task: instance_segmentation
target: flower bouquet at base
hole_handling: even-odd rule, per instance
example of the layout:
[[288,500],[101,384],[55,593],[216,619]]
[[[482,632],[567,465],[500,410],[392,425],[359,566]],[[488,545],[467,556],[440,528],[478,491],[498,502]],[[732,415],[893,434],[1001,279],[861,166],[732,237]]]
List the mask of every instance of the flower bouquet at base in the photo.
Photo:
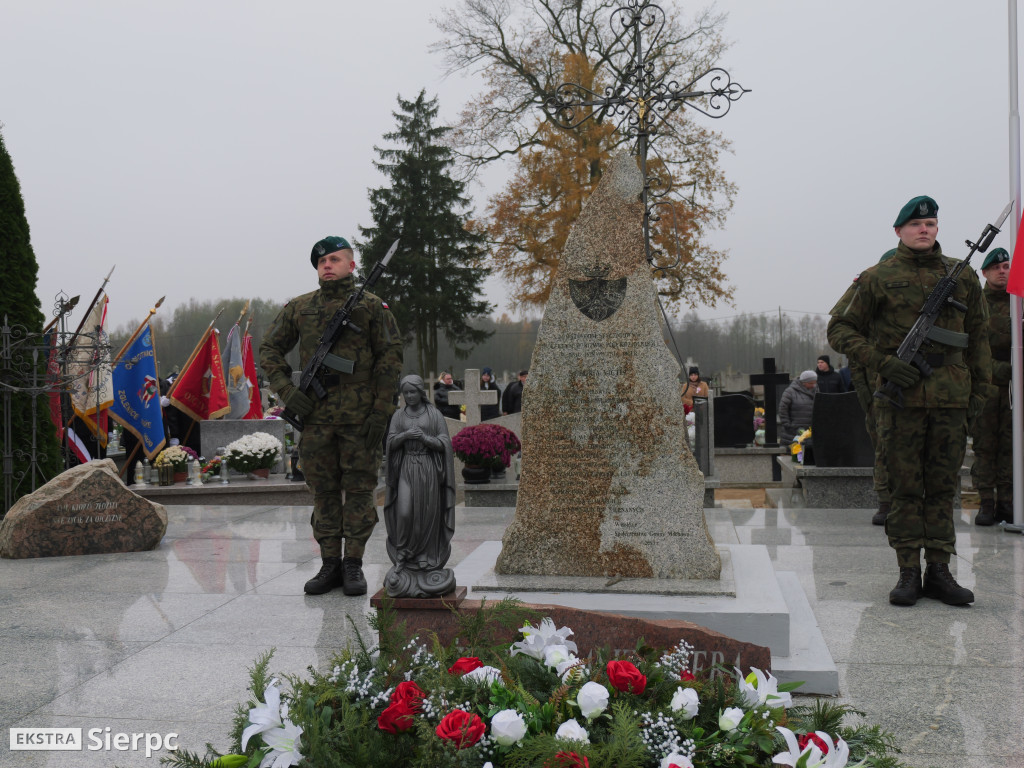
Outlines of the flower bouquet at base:
[[251,670],[250,700],[236,709],[229,753],[221,755],[208,745],[205,757],[181,749],[161,762],[182,768],[313,766],[323,768],[686,768],[785,765],[804,768],[900,768],[891,737],[874,724],[845,725],[848,715],[864,715],[848,706],[817,698],[805,706],[794,705],[791,692],[799,683],[781,684],[770,672],[752,668],[748,674],[718,666],[696,675],[692,672],[692,648],[684,641],[670,649],[654,649],[639,639],[631,654],[600,649],[579,657],[572,631],[509,599],[458,616],[458,646],[407,638],[387,604],[369,622],[380,634],[380,646],[371,649],[361,640],[329,661],[327,671],[310,671],[307,676],[282,676],[286,687],[268,673],[272,651],[262,655]]
[[188,461],[190,457],[194,458],[194,451],[183,446],[178,445],[169,447],[162,450],[153,461],[153,466],[158,467],[168,466],[172,467],[175,473],[187,472],[188,466]]
[[237,472],[248,473],[263,469],[271,469],[283,454],[283,447],[281,441],[266,432],[257,432],[244,436],[227,445],[222,459],[228,468]]
[[500,425],[484,423],[467,427],[459,431],[452,439],[453,453],[467,466],[479,466],[494,469],[508,468],[511,464],[511,458],[521,450],[521,444],[514,432]]
[[809,428],[802,431],[796,438],[790,447],[793,460],[802,464],[805,458],[805,444],[810,445],[809,439],[813,436]]

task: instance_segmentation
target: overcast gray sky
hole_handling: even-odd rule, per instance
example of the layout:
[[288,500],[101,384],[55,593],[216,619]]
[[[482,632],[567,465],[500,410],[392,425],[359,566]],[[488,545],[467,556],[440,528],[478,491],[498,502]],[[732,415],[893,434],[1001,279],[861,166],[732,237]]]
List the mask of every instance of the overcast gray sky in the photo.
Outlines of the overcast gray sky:
[[[354,237],[357,224],[370,225],[366,190],[384,183],[373,167],[373,148],[393,126],[397,95],[412,99],[422,87],[441,98],[441,120],[450,122],[479,88],[472,79],[442,78],[442,61],[427,48],[439,35],[429,20],[443,5],[433,0],[377,0],[365,3],[311,0],[285,4],[266,0],[182,0],[142,3],[125,0],[2,0],[0,19],[0,123],[21,184],[40,270],[38,293],[47,314],[60,290],[90,299],[113,264],[109,322],[113,328],[142,315],[165,293],[164,312],[190,300],[237,296],[283,300],[316,287],[307,256],[314,241],[329,233]],[[724,33],[734,43],[722,62],[736,81],[751,89],[723,120],[707,121],[734,142],[723,166],[740,188],[733,213],[712,242],[732,253],[725,267],[736,290],[736,306],[697,310],[708,318],[763,311],[826,312],[856,273],[896,243],[890,223],[908,198],[927,193],[940,203],[940,242],[950,255],[965,255],[964,238],[974,239],[1010,198],[1008,174],[1007,5],[1003,0],[861,0],[850,4],[811,0],[719,0],[716,6],[730,15]],[[502,179],[491,173],[486,188],[473,188],[478,212]],[[503,286],[496,277],[489,282],[490,300],[505,305]],[[685,12],[701,6],[678,2]]]

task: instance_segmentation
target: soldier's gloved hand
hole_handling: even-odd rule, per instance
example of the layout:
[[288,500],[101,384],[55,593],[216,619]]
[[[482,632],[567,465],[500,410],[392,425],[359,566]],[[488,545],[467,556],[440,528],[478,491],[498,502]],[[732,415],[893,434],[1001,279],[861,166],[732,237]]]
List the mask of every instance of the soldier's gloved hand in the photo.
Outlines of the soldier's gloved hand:
[[387,416],[381,411],[374,409],[367,418],[362,427],[361,433],[365,438],[365,447],[369,450],[381,445],[387,426]]
[[968,429],[969,433],[973,435],[977,419],[983,410],[987,399],[986,394],[976,394],[973,390],[969,400],[967,411]]
[[914,366],[901,360],[894,356],[888,356],[880,366],[879,371],[884,378],[902,388],[909,388],[918,382],[920,378],[920,371]]
[[314,411],[315,402],[307,395],[301,391],[294,385],[288,384],[279,391],[282,400],[285,404],[287,409],[293,412],[301,418],[305,418]]

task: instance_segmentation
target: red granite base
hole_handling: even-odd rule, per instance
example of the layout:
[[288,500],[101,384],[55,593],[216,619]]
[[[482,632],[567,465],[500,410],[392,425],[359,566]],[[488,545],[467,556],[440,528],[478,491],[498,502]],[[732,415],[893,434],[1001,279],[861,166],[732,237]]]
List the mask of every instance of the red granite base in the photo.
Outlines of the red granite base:
[[[684,640],[692,646],[691,669],[695,674],[721,663],[728,668],[738,667],[746,673],[752,666],[767,671],[771,666],[771,654],[769,648],[731,638],[691,622],[675,620],[649,620],[625,615],[570,608],[564,606],[522,603],[521,607],[536,611],[541,618],[550,617],[559,628],[565,626],[573,630],[572,640],[577,643],[579,657],[589,656],[594,650],[604,647],[626,654],[636,650],[638,641],[642,636],[646,645],[658,648],[672,648]],[[457,603],[443,604],[449,596],[431,601],[412,599],[394,600],[398,625],[404,624],[408,637],[436,634],[443,645],[455,640],[460,626],[457,615],[480,611],[480,601],[462,602],[466,588],[457,588],[461,596]],[[382,590],[371,599],[371,606],[380,607]],[[509,644],[522,638],[516,631],[508,637]],[[436,604],[429,609],[426,602]]]

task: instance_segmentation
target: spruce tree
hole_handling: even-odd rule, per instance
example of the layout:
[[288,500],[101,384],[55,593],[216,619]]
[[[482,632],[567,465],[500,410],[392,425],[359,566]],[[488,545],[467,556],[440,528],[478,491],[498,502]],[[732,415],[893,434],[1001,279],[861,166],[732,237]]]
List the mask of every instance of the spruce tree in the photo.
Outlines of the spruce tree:
[[428,100],[422,90],[414,102],[397,97],[400,111],[393,112],[398,127],[383,138],[399,145],[395,148],[374,148],[380,159],[374,165],[389,178],[392,185],[370,190],[372,227],[358,227],[364,240],[358,243],[366,271],[383,256],[396,238],[401,238],[400,248],[389,266],[389,272],[379,289],[391,308],[407,343],[415,343],[420,373],[425,376],[437,369],[439,330],[461,360],[491,333],[473,328],[469,319],[488,314],[492,307],[480,297],[487,270],[482,264],[484,236],[469,229],[468,198],[464,196],[465,183],[451,177],[454,156],[441,141],[451,128],[433,124],[438,113],[437,99]]
[[[29,227],[19,184],[1,132],[0,134],[0,287],[0,321],[14,329],[12,339],[24,344],[42,343],[43,316],[36,290],[38,266],[30,241]],[[0,428],[0,457],[12,459],[13,478],[0,474],[0,480],[11,485],[0,497],[0,514],[5,512],[3,503],[8,490],[12,490],[13,501],[60,472],[60,451],[49,414],[47,397],[35,397],[36,458],[38,463],[33,478],[30,474],[30,457],[33,428],[33,398],[27,393],[12,390],[10,401],[10,433]],[[0,368],[0,378],[5,386],[23,387],[31,383],[30,371],[21,370],[17,376],[11,369]],[[11,362],[20,366],[31,365],[32,356],[30,351]],[[46,353],[40,355],[39,383],[45,370]],[[12,445],[5,445],[4,434],[12,434]],[[0,409],[0,422],[5,416]]]

